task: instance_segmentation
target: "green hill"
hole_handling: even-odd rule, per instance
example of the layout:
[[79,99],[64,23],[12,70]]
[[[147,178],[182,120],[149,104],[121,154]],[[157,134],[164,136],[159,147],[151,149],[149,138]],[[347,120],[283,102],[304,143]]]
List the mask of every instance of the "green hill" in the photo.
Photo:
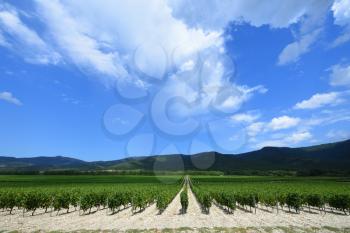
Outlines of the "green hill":
[[88,162],[76,159],[61,156],[51,157],[36,157],[28,158],[0,157],[0,171],[18,171],[77,170],[82,171],[95,170],[135,170],[154,171],[205,170],[229,172],[235,171],[256,170],[262,171],[275,170],[308,171],[314,170],[333,171],[350,171],[350,140],[308,147],[297,148],[279,147],[265,147],[259,150],[240,154],[223,154],[216,152],[207,152],[190,155],[185,155],[179,154],[155,156],[131,157],[125,159],[110,161],[102,161]]

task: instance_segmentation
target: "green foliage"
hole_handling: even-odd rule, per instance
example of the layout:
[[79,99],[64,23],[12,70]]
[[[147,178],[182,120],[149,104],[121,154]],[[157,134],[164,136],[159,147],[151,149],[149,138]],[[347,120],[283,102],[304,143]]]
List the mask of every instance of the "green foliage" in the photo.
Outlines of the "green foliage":
[[108,207],[114,214],[115,210],[119,210],[120,208],[125,202],[123,202],[123,192],[118,191],[110,194],[109,194],[107,204]]
[[262,193],[259,198],[261,204],[263,204],[268,207],[274,207],[278,205],[278,200],[276,195],[272,193]]
[[204,212],[208,214],[209,214],[210,208],[212,204],[212,199],[213,199],[210,193],[210,192],[197,188],[192,186],[192,189],[197,199],[197,200],[201,206],[203,211]]
[[94,201],[95,197],[94,193],[84,193],[80,198],[80,209],[84,211],[82,212],[86,212],[88,209],[90,214],[91,210],[91,209],[94,205]]
[[22,206],[22,202],[20,196],[17,194],[19,193],[8,191],[10,192],[5,192],[0,195],[1,201],[0,201],[2,209],[10,209],[10,213],[11,215],[13,208],[17,206],[17,207]]
[[46,193],[42,193],[41,196],[40,207],[44,209],[45,209],[45,213],[47,212],[48,208],[50,208],[52,205],[53,198],[50,194]]
[[23,206],[26,210],[31,211],[32,211],[32,215],[34,215],[35,210],[41,207],[42,197],[41,193],[35,192],[32,191],[25,194],[23,200]]
[[[287,205],[289,209],[293,209],[298,212],[305,206],[318,208],[321,210],[328,206],[343,211],[350,211],[350,193],[349,178],[317,177],[280,177],[224,176],[217,177],[211,176],[195,176],[190,178],[194,190],[199,189],[203,192],[210,192],[216,203],[229,210],[231,207],[226,206],[231,202],[233,207],[237,204],[244,208],[249,207],[255,207],[259,204],[279,210]],[[230,195],[234,201],[228,202],[227,195]]]
[[21,176],[0,176],[0,186],[2,185],[0,192],[0,208],[12,211],[13,207],[23,208],[26,210],[34,211],[39,208],[47,209],[52,208],[56,211],[72,208],[78,208],[84,212],[93,210],[97,210],[108,207],[113,212],[122,207],[126,208],[127,206],[132,205],[133,210],[146,208],[149,205],[157,200],[157,206],[160,211],[164,210],[175,196],[179,189],[183,178],[179,176],[162,176],[162,181],[170,184],[161,183],[157,177],[153,176],[132,176],[128,175],[110,176],[94,176],[90,175],[72,176],[53,176],[41,175],[39,176],[23,175]]
[[215,201],[220,205],[228,209],[226,210],[229,212],[230,212],[234,211],[236,208],[236,198],[234,194],[226,191],[216,191],[218,192],[213,192],[212,195],[213,196]]
[[256,204],[258,203],[258,198],[257,194],[253,193],[237,193],[236,195],[237,203],[242,206],[245,207],[247,206],[251,208],[250,209],[253,207],[254,208],[256,208]]
[[145,209],[147,207],[148,203],[148,197],[146,197],[145,193],[142,193],[141,191],[133,194],[132,199],[132,210],[135,211],[136,211],[138,208],[140,212],[141,211]]
[[330,207],[338,209],[343,211],[346,212],[346,210],[350,211],[350,195],[346,194],[336,194],[329,197],[328,202]]
[[182,206],[181,211],[182,213],[186,213],[187,212],[188,204],[189,204],[188,197],[188,192],[187,187],[181,192],[180,197],[181,208]]
[[323,195],[317,194],[306,194],[305,198],[304,199],[305,203],[309,206],[320,208],[321,208],[325,205],[325,201],[323,197],[321,196]]
[[70,197],[69,193],[64,191],[63,191],[55,194],[53,200],[53,206],[55,211],[60,211],[62,209],[67,209],[67,213],[69,211]]
[[286,196],[286,203],[289,208],[294,208],[296,212],[300,212],[299,211],[303,203],[303,201],[302,196],[298,193],[288,193]]

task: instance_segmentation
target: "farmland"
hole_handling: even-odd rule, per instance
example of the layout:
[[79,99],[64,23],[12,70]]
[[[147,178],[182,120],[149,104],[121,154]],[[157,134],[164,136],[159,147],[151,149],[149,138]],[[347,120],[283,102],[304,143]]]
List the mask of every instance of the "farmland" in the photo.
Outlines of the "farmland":
[[328,226],[340,228],[350,227],[349,211],[350,183],[348,178],[313,177],[271,177],[235,176],[137,176],[91,176],[87,175],[73,176],[36,175],[32,176],[18,175],[20,176],[0,176],[0,220],[0,229],[15,230],[19,228],[24,231],[43,230],[55,230],[104,229],[109,230],[114,229],[125,230],[130,229],[196,227],[263,227],[280,226],[319,227]]
[[279,208],[287,207],[290,212],[292,207],[297,214],[305,206],[311,213],[311,208],[316,208],[320,211],[327,212],[327,205],[329,211],[338,210],[343,211],[346,215],[350,210],[350,186],[349,179],[345,178],[307,178],[309,179],[295,177],[291,178],[267,177],[193,177],[191,185],[196,194],[198,200],[204,210],[208,212],[213,201],[226,208],[230,212],[235,210],[237,205],[243,208],[249,207],[250,212],[253,207],[255,212],[259,205],[278,212]]
[[83,176],[79,177],[69,176],[47,176],[39,177],[31,176],[27,177],[17,176],[12,177],[4,176],[0,182],[3,187],[0,192],[0,208],[9,210],[11,215],[13,208],[23,209],[23,215],[30,210],[33,216],[37,209],[44,208],[46,213],[49,209],[58,213],[62,210],[69,212],[72,206],[75,210],[79,207],[83,214],[88,213],[95,209],[99,210],[107,207],[112,213],[130,205],[132,208],[133,212],[141,211],[155,202],[157,207],[160,212],[164,211],[179,190],[181,182],[180,177],[162,177],[162,181],[173,184],[166,184],[162,183],[153,176],[120,176],[116,177]]

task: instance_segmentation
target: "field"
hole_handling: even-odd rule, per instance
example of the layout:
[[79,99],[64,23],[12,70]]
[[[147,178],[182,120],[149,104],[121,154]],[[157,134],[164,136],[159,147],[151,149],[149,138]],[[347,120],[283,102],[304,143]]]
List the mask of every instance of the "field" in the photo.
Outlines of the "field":
[[298,213],[302,207],[307,206],[310,213],[312,208],[316,208],[320,211],[327,211],[326,206],[329,206],[331,211],[336,210],[341,210],[346,214],[350,209],[350,191],[349,180],[345,178],[339,178],[335,179],[329,178],[290,178],[262,177],[192,177],[192,182],[193,190],[200,196],[204,197],[198,199],[203,208],[209,210],[208,206],[215,200],[219,204],[227,208],[228,211],[233,211],[238,205],[243,208],[247,207],[256,209],[259,204],[269,208],[279,210],[279,207],[287,206],[289,211],[293,208]]
[[295,177],[209,176],[105,176],[73,176],[35,175],[31,176],[21,175],[18,176],[0,176],[0,230],[18,230],[27,232],[39,230],[48,231],[75,231],[83,229],[92,230],[165,229],[170,228],[191,231],[195,229],[229,229],[233,231],[241,229],[256,229],[262,232],[268,229],[274,229],[283,233],[285,228],[296,227],[304,229],[318,229],[322,232],[332,230],[346,232],[350,225],[350,178],[315,177],[311,178]]

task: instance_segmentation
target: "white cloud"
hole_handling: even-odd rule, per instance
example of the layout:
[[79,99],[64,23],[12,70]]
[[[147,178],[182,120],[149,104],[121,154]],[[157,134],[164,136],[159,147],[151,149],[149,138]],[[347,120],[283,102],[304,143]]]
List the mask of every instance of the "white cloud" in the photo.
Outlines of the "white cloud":
[[20,100],[13,96],[14,95],[10,92],[0,92],[0,100],[3,100],[8,102],[19,106],[23,104],[22,103]]
[[[148,74],[157,75],[157,71],[164,71],[158,67],[172,61],[163,61],[171,57],[174,52],[177,60],[181,60],[180,66],[189,61],[183,59],[189,55],[210,47],[214,47],[218,49],[222,46],[221,31],[215,31],[205,32],[201,29],[190,28],[181,21],[174,18],[171,14],[171,10],[164,1],[153,0],[149,1],[110,1],[106,0],[97,2],[78,0],[76,1],[66,1],[64,5],[57,1],[39,1],[40,9],[51,10],[42,16],[47,20],[49,29],[57,39],[60,46],[67,50],[70,57],[77,63],[86,62],[81,57],[87,56],[88,64],[104,72],[113,76],[126,76],[125,70],[138,68]],[[95,58],[95,54],[104,59],[106,68],[99,69],[99,59]],[[79,44],[70,44],[71,39],[79,39]],[[63,15],[66,19],[65,24],[61,23]],[[83,53],[91,50],[92,55]],[[78,54],[72,49],[78,49]],[[136,57],[131,57],[134,52]]]
[[170,0],[170,6],[172,7],[174,15],[182,19],[187,23],[192,26],[204,28],[209,30],[214,29],[223,28],[230,22],[237,23],[247,23],[253,26],[259,27],[266,24],[272,28],[286,28],[293,24],[300,23],[300,32],[295,41],[288,45],[284,49],[279,57],[279,64],[282,65],[292,62],[297,61],[301,55],[309,51],[310,47],[316,40],[321,31],[320,28],[323,21],[330,6],[329,0],[319,0],[301,1],[287,0],[283,1],[275,0],[268,1],[250,0],[240,0],[232,1],[228,0],[214,1],[176,0]]
[[247,134],[251,137],[253,137],[262,132],[263,128],[264,130],[265,123],[261,122],[257,122],[250,124],[247,128]]
[[310,98],[306,100],[304,100],[298,103],[293,107],[296,109],[314,109],[326,106],[332,106],[337,105],[344,102],[346,100],[342,98],[344,94],[345,93],[339,92],[330,92],[328,93],[318,93],[314,95]]
[[312,116],[307,119],[304,119],[303,122],[302,126],[306,128],[311,128],[320,125],[324,126],[326,125],[330,125],[339,122],[346,121],[350,121],[350,111],[347,109],[334,109],[330,110],[325,110],[320,112],[315,115]]
[[252,147],[258,149],[269,146],[278,147],[288,147],[296,145],[302,142],[308,141],[309,140],[313,138],[313,136],[310,132],[306,131],[298,131],[291,133],[289,136],[284,134],[279,135],[279,138],[274,139],[270,139],[258,141],[252,144]]
[[[117,80],[127,80],[143,87],[149,87],[148,82],[139,77],[140,73],[159,79],[171,72],[172,78],[168,84],[173,87],[171,91],[181,96],[191,103],[198,103],[193,111],[201,112],[203,108],[211,107],[217,110],[229,113],[237,111],[241,105],[257,93],[263,93],[267,90],[261,86],[253,87],[241,86],[233,83],[234,66],[225,57],[225,51],[223,33],[225,27],[229,22],[240,23],[244,22],[256,27],[267,25],[273,28],[285,28],[301,22],[301,40],[294,46],[298,52],[286,50],[282,63],[290,59],[294,60],[308,50],[318,33],[314,26],[329,3],[323,0],[298,1],[290,0],[283,1],[273,0],[265,3],[258,0],[218,1],[189,1],[183,0],[115,1],[109,0],[93,1],[77,0],[73,1],[61,0],[46,1],[42,0],[36,0],[37,11],[35,15],[45,24],[44,30],[40,34],[46,37],[39,37],[37,33],[26,26],[15,13],[18,23],[31,40],[29,44],[36,40],[40,45],[33,46],[46,48],[43,38],[53,43],[49,45],[60,53],[64,62],[71,62],[84,71],[92,71],[107,85],[113,84]],[[201,73],[197,75],[198,65],[198,56],[202,59]]]
[[311,133],[307,131],[303,131],[305,132],[295,132],[290,135],[291,136],[286,137],[286,142],[290,143],[294,143],[294,144],[307,140],[311,139],[312,137]]
[[267,122],[255,122],[250,124],[246,129],[248,136],[253,137],[254,137],[259,134],[275,131],[287,129],[295,127],[301,122],[301,118],[291,117],[284,115],[285,116],[276,117],[271,119],[271,121]]
[[334,22],[336,24],[344,27],[344,31],[342,35],[341,35],[332,43],[332,47],[335,47],[340,45],[350,40],[350,0],[335,0],[331,8],[333,12]]
[[251,123],[258,119],[260,116],[259,114],[247,113],[238,113],[240,114],[236,114],[230,117],[232,121],[233,120],[235,122]]
[[287,45],[282,51],[279,56],[278,60],[278,64],[281,65],[285,65],[289,63],[295,62],[299,60],[300,56],[306,53],[310,50],[310,47],[316,40],[321,31],[322,30],[318,29],[310,33],[303,35],[300,39]]
[[296,126],[300,121],[300,118],[296,118],[287,116],[283,116],[279,117],[276,117],[271,120],[267,125],[267,127],[268,129],[273,131],[277,130],[286,129]]
[[9,46],[3,34],[2,35],[1,27],[0,30],[0,46],[7,47]]
[[330,84],[333,86],[350,86],[350,65],[341,65],[337,64],[339,65],[335,65],[330,68],[331,73],[330,76]]
[[[224,48],[221,28],[216,30],[207,30],[191,27],[172,15],[172,9],[168,6],[166,1],[155,0],[149,1],[130,1],[126,2],[105,0],[100,2],[78,0],[74,1],[47,1],[37,0],[39,14],[46,23],[47,28],[57,48],[66,58],[85,70],[91,70],[103,75],[99,75],[107,84],[122,79],[128,79],[134,82],[147,82],[139,77],[140,72],[154,79],[161,79],[164,73],[170,70],[174,73],[165,85],[173,96],[180,96],[190,103],[196,102],[196,108],[191,108],[192,112],[201,112],[210,106],[225,111],[235,111],[255,93],[265,91],[263,87],[253,87],[239,86],[232,83],[231,63],[227,63]],[[198,59],[199,53],[203,62],[200,74],[196,73],[198,66]]]
[[350,23],[350,1],[348,0],[335,0],[332,6],[333,15],[335,19],[335,23],[339,25],[346,25]]
[[328,138],[334,141],[336,141],[350,139],[350,131],[342,130],[337,130],[333,129],[329,131],[326,135]]
[[[330,126],[337,123],[343,122],[347,124],[346,122],[350,122],[350,111],[347,109],[330,109],[319,111],[306,118],[301,119],[297,118],[298,124],[289,124],[290,128],[282,131],[277,131],[277,133],[269,127],[273,121],[265,122],[257,122],[250,124],[247,128],[247,133],[249,137],[248,142],[251,148],[257,149],[266,146],[290,146],[297,145],[304,142],[314,142],[314,137],[311,132],[316,127],[322,126],[323,127]],[[335,141],[349,138],[349,131],[333,129],[326,134],[324,136]],[[278,117],[273,119],[278,119],[282,117]]]
[[79,66],[90,70],[94,70],[102,74],[113,78],[118,77],[125,78],[127,72],[121,64],[118,52],[114,51],[108,52],[104,52],[102,48],[102,43],[91,36],[89,36],[86,26],[68,13],[69,11],[58,1],[54,0],[52,1],[37,1],[39,7],[39,11],[43,18],[46,22],[53,39],[57,44],[59,49],[69,59]]
[[286,0],[282,1],[276,0],[265,1],[255,0],[237,0],[233,1],[229,0],[213,1],[209,0],[205,1],[187,0],[169,0],[170,6],[172,7],[174,15],[182,19],[187,23],[192,26],[208,29],[216,29],[225,27],[230,22],[238,24],[243,23],[247,23],[258,28],[263,25],[267,25],[272,28],[286,28],[293,24],[300,23],[298,35],[295,41],[286,46],[281,53],[278,60],[278,64],[282,65],[297,61],[301,55],[307,53],[310,49],[311,45],[316,41],[321,31],[322,24],[327,14],[327,10],[330,8],[331,2],[327,0],[316,0],[302,1]]
[[339,36],[331,43],[330,48],[333,48],[345,43],[350,40],[350,29],[349,32],[345,32],[341,35]]
[[321,0],[300,1],[288,0],[283,1],[275,0],[266,1],[254,0],[234,0],[236,1],[227,0],[213,1],[209,0],[205,1],[187,0],[169,0],[170,6],[172,7],[174,15],[182,19],[191,26],[202,27],[208,29],[215,29],[225,27],[228,22],[237,22],[235,23],[245,22],[257,27],[264,25],[268,25],[274,28],[284,28],[301,20],[303,16],[319,12],[323,5],[327,5],[327,1]]
[[283,49],[278,58],[277,65],[285,65],[299,61],[300,57],[310,51],[314,43],[315,43],[322,32],[323,24],[325,20],[327,15],[327,11],[329,10],[331,2],[327,0],[323,0],[317,1],[304,1],[311,4],[311,6],[308,6],[306,13],[300,21],[300,26],[293,34],[295,38],[295,41],[289,44]]
[[264,147],[285,147],[287,146],[286,142],[282,141],[284,140],[279,140],[275,139],[277,140],[264,140],[259,142],[253,143],[255,144],[251,147],[255,149],[260,149]]
[[[193,115],[194,114],[202,114],[212,110],[231,114],[235,112],[247,101],[253,96],[258,93],[264,93],[268,90],[260,85],[254,87],[242,86],[233,83],[232,78],[234,75],[234,64],[231,59],[224,54],[219,47],[213,47],[201,51],[201,59],[202,63],[194,65],[188,66],[184,69],[180,69],[171,76],[165,85],[168,90],[168,94],[173,96],[179,97],[187,102],[192,107],[184,109],[180,106],[179,112]],[[192,56],[189,61],[193,61]],[[183,63],[188,65],[188,62]]]
[[[47,64],[51,63],[54,64],[58,63],[60,59],[60,55],[51,49],[42,39],[37,33],[25,25],[21,20],[17,12],[13,9],[4,5],[0,5],[0,28],[3,32],[2,34],[0,30],[0,45],[7,47],[15,51],[25,57],[25,59],[29,62],[41,64]],[[5,39],[4,32],[12,39]]]

